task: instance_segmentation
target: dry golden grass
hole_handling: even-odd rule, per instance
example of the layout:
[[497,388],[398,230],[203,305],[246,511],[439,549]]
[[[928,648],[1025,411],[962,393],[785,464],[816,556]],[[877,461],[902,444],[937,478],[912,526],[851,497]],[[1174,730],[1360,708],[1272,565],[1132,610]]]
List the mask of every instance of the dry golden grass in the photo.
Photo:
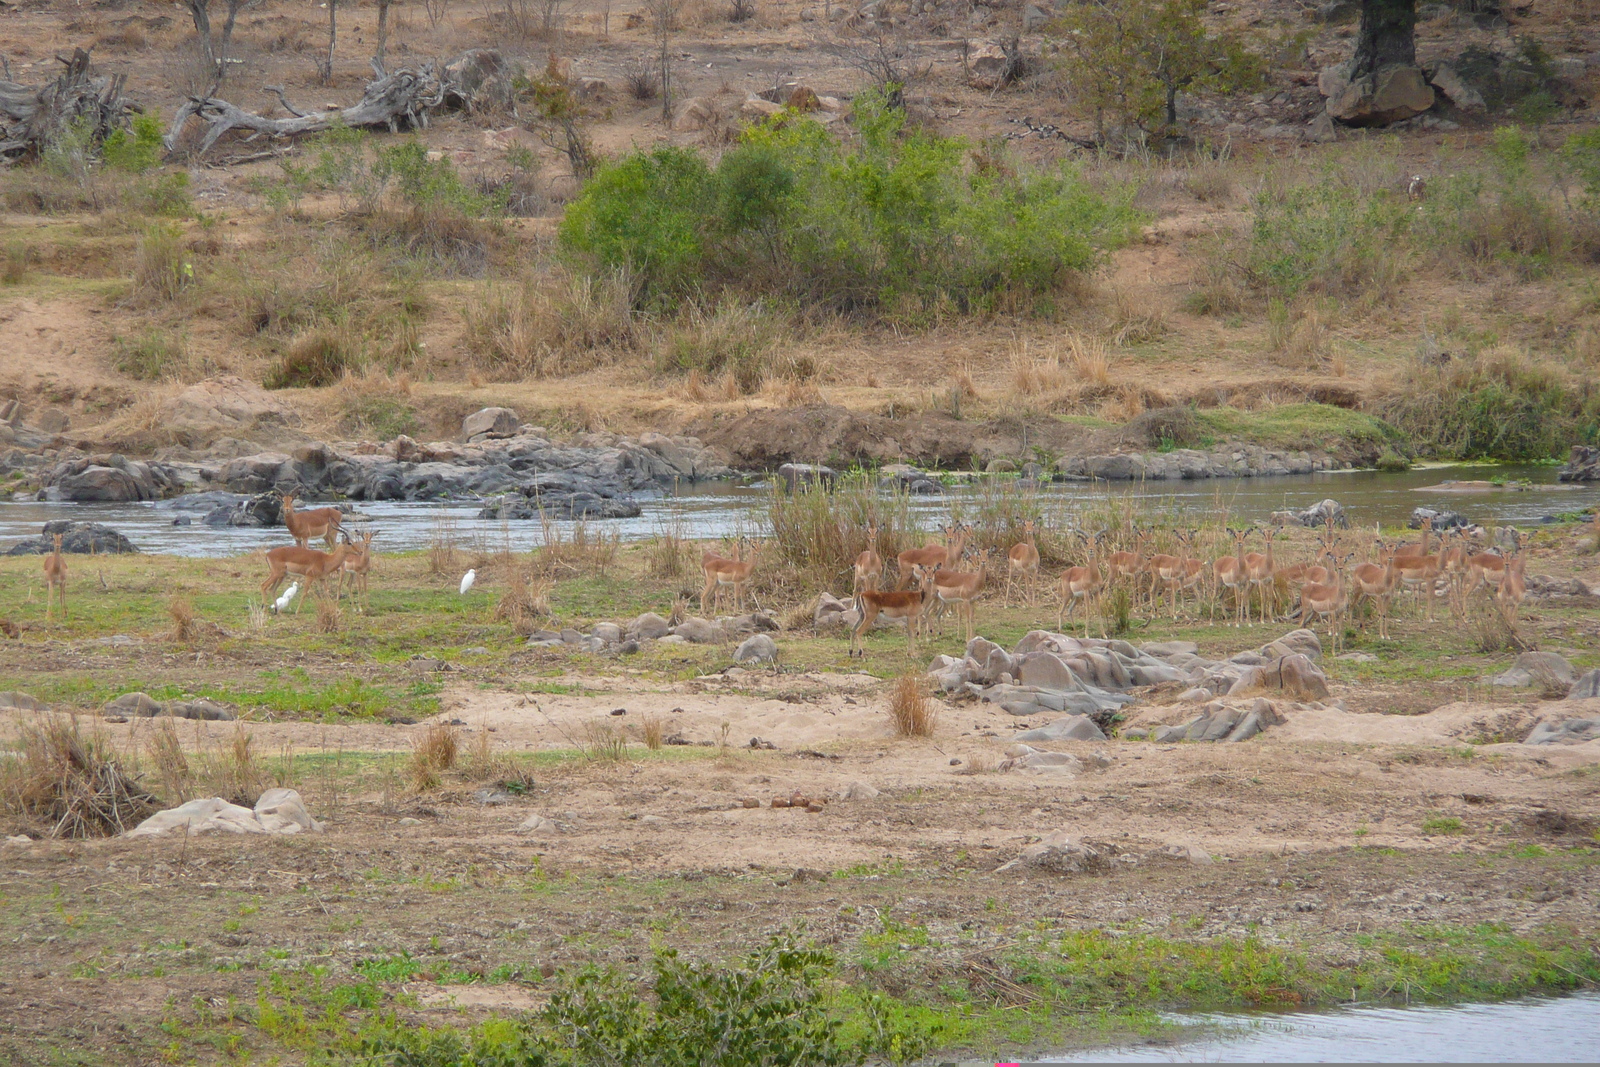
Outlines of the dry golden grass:
[[950,379],[952,392],[963,400],[980,400],[980,395],[969,367],[964,364],[953,373]]
[[641,725],[642,738],[647,748],[652,751],[661,749],[663,744],[664,721],[659,715],[647,714],[642,718]]
[[45,714],[31,720],[16,720],[16,755],[0,756],[0,812],[53,837],[77,838],[112,835],[127,831],[158,808],[156,799],[138,784],[138,776],[127,769],[108,739],[96,732],[82,733],[76,716]]
[[411,755],[406,766],[406,776],[413,791],[422,793],[438,787],[442,772],[452,769],[456,764],[459,751],[459,733],[453,725],[437,722],[429,725],[413,743]]
[[937,720],[937,710],[927,696],[925,682],[917,674],[905,674],[896,679],[891,690],[889,706],[887,710],[897,736],[906,737],[932,737]]
[[551,612],[549,597],[550,583],[534,575],[531,566],[514,566],[507,571],[504,578],[504,588],[497,602],[494,615],[497,620],[508,622],[515,633],[526,635],[537,629],[536,620],[549,616]]
[[995,765],[988,753],[980,752],[975,752],[967,755],[960,766],[956,770],[956,774],[972,776],[984,774],[993,770]]
[[1066,344],[1074,376],[1080,384],[1090,384],[1102,387],[1110,385],[1110,359],[1104,344],[1098,340],[1086,337],[1077,333],[1069,333],[1066,338]]
[[516,380],[568,374],[587,369],[639,346],[646,338],[632,311],[630,285],[625,277],[618,275],[600,279],[560,276],[554,278],[530,277],[517,287],[465,308],[465,346],[479,370],[492,380]]
[[172,639],[176,642],[184,644],[192,644],[197,635],[196,614],[192,599],[182,594],[173,596],[169,601],[167,611],[172,623]]
[[327,597],[323,597],[318,600],[315,628],[317,632],[327,634],[336,633],[343,629],[344,623],[343,612],[337,600]]
[[461,562],[457,546],[457,533],[453,520],[442,516],[435,521],[428,552],[428,561],[429,573],[433,575],[459,576]]
[[200,754],[201,773],[208,792],[242,805],[251,806],[272,780],[257,758],[254,750],[253,737],[242,723],[236,723],[234,731],[225,743],[206,748]]
[[1057,347],[1032,345],[1025,339],[1013,345],[1010,355],[1010,376],[1012,392],[1021,396],[1047,395],[1060,393],[1068,387],[1069,378]]

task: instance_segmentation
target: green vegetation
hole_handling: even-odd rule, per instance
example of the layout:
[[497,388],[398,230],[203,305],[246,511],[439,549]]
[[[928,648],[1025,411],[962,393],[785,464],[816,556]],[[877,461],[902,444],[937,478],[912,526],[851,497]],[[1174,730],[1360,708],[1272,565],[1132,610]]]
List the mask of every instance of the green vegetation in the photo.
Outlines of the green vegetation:
[[1338,446],[1379,449],[1399,447],[1401,439],[1394,429],[1373,415],[1323,404],[1304,403],[1282,405],[1255,411],[1246,411],[1230,408],[1201,409],[1194,413],[1199,423],[1218,439],[1237,439],[1255,442],[1267,447],[1294,449],[1325,449]]
[[1068,7],[1060,21],[1063,37],[1062,67],[1070,89],[1067,97],[1081,116],[1092,120],[1103,135],[1107,118],[1142,131],[1171,131],[1178,127],[1177,100],[1180,93],[1233,93],[1250,91],[1265,83],[1266,59],[1247,48],[1246,36],[1230,30],[1210,32],[1201,19],[1206,9],[1205,0],[1091,0]]
[[1306,294],[1352,297],[1395,285],[1404,275],[1407,265],[1400,251],[1409,221],[1406,203],[1392,190],[1364,190],[1334,173],[1307,184],[1266,183],[1254,201],[1254,220],[1244,264],[1250,279],[1263,291],[1287,300]]
[[843,143],[818,124],[798,118],[754,128],[713,169],[695,152],[676,148],[633,154],[601,169],[566,213],[560,231],[562,247],[590,272],[627,271],[644,305],[670,305],[732,289],[751,296],[780,295],[808,306],[917,315],[947,308],[956,312],[1047,309],[1066,284],[1094,267],[1105,252],[1125,242],[1137,217],[1129,206],[1130,191],[1097,194],[1073,169],[1025,173],[986,155],[969,164],[963,142],[905,128],[904,113],[887,105],[882,92],[871,91],[854,101],[859,144]]

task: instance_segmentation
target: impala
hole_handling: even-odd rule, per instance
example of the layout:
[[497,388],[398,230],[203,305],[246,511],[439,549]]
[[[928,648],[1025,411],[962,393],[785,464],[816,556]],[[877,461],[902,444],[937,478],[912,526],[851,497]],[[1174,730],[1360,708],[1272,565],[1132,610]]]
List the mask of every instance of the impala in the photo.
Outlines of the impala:
[[864,589],[877,589],[881,583],[883,568],[883,561],[878,551],[879,530],[875,523],[867,526],[867,548],[855,557],[852,596]]
[[1186,560],[1182,555],[1164,554],[1151,554],[1146,561],[1145,571],[1150,575],[1149,597],[1152,611],[1156,608],[1157,585],[1164,585],[1169,595],[1172,615],[1175,621],[1177,617],[1177,590],[1187,573]]
[[[1393,558],[1403,588],[1413,590],[1425,599],[1427,620],[1433,621],[1434,617],[1434,606],[1444,550],[1442,545],[1437,555],[1398,555]],[[1431,529],[1431,520],[1424,520],[1424,533]]]
[[1396,558],[1397,546],[1379,541],[1381,563],[1364,563],[1357,566],[1352,573],[1352,585],[1357,596],[1373,601],[1379,622],[1379,635],[1381,639],[1388,640],[1388,614],[1392,596],[1399,582],[1399,574],[1396,568]]
[[1024,521],[1023,528],[1025,541],[1012,546],[1007,555],[1008,569],[1004,604],[1009,607],[1013,579],[1020,577],[1028,582],[1028,605],[1035,603],[1040,565],[1040,555],[1037,547],[1034,520]]
[[1514,626],[1526,591],[1524,571],[1526,560],[1525,555],[1519,551],[1507,568],[1505,575],[1495,593],[1495,600],[1508,624]]
[[1085,638],[1089,631],[1089,612],[1091,601],[1101,608],[1102,635],[1105,636],[1103,605],[1099,603],[1105,582],[1096,557],[1097,548],[1104,534],[1100,533],[1089,535],[1080,531],[1079,536],[1085,542],[1088,554],[1086,565],[1067,568],[1059,580],[1061,605],[1058,611],[1058,630],[1063,630],[1065,619],[1081,600],[1084,605]]
[[1135,550],[1123,550],[1112,553],[1105,560],[1107,581],[1107,585],[1113,587],[1126,578],[1134,587],[1134,598],[1136,607],[1139,579],[1145,569],[1145,558],[1144,553],[1151,532],[1134,527],[1133,532],[1135,540]]
[[53,551],[44,557],[43,564],[46,586],[47,619],[52,616],[53,601],[52,594],[58,594],[64,621],[68,616],[65,597],[67,567],[62,555],[63,534],[53,534]]
[[861,635],[881,615],[890,619],[903,620],[906,626],[908,652],[915,652],[914,640],[917,627],[924,612],[935,596],[932,581],[920,581],[917,589],[910,590],[865,590],[856,599],[856,605],[861,613],[861,619],[852,632],[849,655],[865,657],[865,650],[861,643]]
[[304,589],[295,609],[297,615],[315,586],[329,575],[341,572],[351,546],[348,538],[341,540],[331,554],[296,546],[277,547],[263,552],[271,572],[261,586],[264,605],[270,603],[272,595],[287,576],[292,574],[304,580]]
[[1256,588],[1260,597],[1261,623],[1266,624],[1270,589],[1272,601],[1275,607],[1276,595],[1275,574],[1276,570],[1273,547],[1278,531],[1276,528],[1265,531],[1266,553],[1246,553],[1243,557],[1245,576],[1249,585]]
[[904,550],[898,554],[899,576],[896,588],[903,590],[908,586],[915,566],[930,569],[953,566],[961,557],[971,528],[957,523],[944,528],[946,543],[942,545],[929,545],[922,548]]
[[1245,592],[1247,584],[1244,555],[1244,544],[1249,534],[1249,530],[1235,530],[1230,527],[1226,532],[1235,539],[1235,555],[1219,557],[1212,564],[1216,594],[1213,600],[1211,618],[1214,623],[1216,606],[1224,588],[1232,592],[1234,598],[1235,626],[1241,626],[1245,602]]
[[974,600],[983,590],[989,553],[987,548],[978,553],[976,570],[971,572],[943,569],[933,572],[930,579],[932,587],[941,607],[955,605],[959,615],[966,620],[967,641],[971,641],[974,635]]
[[[1183,568],[1180,580],[1180,592],[1193,589],[1198,598],[1201,586],[1207,570],[1204,560],[1196,557],[1186,555],[1183,561]],[[1193,553],[1193,538],[1199,532],[1195,530],[1180,530],[1176,534],[1185,553]],[[1198,615],[1198,599],[1196,615]]]
[[375,536],[375,532],[367,531],[360,535],[359,546],[353,546],[353,553],[347,556],[343,562],[340,577],[341,591],[346,578],[350,582],[353,598],[358,589],[364,606],[369,609],[368,580],[371,563],[370,545]]
[[1329,583],[1308,583],[1302,587],[1299,626],[1306,627],[1308,621],[1319,615],[1328,618],[1330,642],[1336,655],[1342,644],[1343,628],[1341,617],[1347,610],[1350,603],[1343,585],[1343,567],[1352,556],[1333,557],[1333,573]]
[[745,586],[753,573],[756,551],[754,543],[750,543],[750,559],[746,560],[741,557],[741,549],[748,539],[741,536],[735,543],[734,558],[728,559],[707,551],[702,555],[702,570],[706,580],[701,597],[701,610],[707,611],[708,596],[713,608],[720,603],[723,587],[731,586],[735,596],[736,610],[742,610],[742,600]]
[[301,512],[294,508],[294,493],[285,491],[282,495],[282,516],[285,526],[299,548],[306,548],[310,539],[323,538],[332,549],[342,529],[343,514],[336,508],[319,508]]

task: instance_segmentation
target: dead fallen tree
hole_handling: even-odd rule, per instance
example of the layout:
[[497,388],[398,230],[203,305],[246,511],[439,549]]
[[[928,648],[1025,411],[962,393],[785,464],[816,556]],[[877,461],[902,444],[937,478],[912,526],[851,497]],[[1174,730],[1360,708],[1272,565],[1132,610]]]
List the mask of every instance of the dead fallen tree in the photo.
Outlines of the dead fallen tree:
[[91,144],[101,144],[114,130],[126,128],[131,114],[141,110],[122,94],[127,75],[91,75],[89,50],[76,49],[71,57],[56,57],[66,68],[56,80],[41,86],[31,86],[0,79],[0,156],[8,162],[38,159],[49,145],[74,128],[82,126]]
[[496,50],[474,49],[439,67],[432,63],[385,73],[379,70],[377,78],[368,84],[360,101],[346,108],[307,113],[292,106],[279,86],[262,89],[275,95],[289,117],[270,117],[251,112],[218,97],[191,98],[178,111],[163,143],[170,154],[179,150],[190,122],[196,120],[206,129],[192,153],[203,157],[228,133],[242,130],[244,143],[290,139],[340,126],[355,128],[387,128],[390,132],[427,127],[430,112],[447,107],[471,107],[491,96],[506,94],[515,71]]

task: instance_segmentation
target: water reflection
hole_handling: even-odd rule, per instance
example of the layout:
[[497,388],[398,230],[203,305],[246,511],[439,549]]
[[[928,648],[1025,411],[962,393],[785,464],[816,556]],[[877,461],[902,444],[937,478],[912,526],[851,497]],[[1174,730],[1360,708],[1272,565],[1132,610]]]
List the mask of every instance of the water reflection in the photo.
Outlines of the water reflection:
[[1170,1021],[1213,1028],[1211,1036],[1178,1044],[1094,1050],[1038,1060],[1042,1062],[1593,1062],[1600,1050],[1600,994],[1586,993],[1564,998],[1536,998],[1500,1003],[1434,1008],[1358,1008],[1323,1014],[1297,1014],[1267,1018],[1234,1016],[1173,1016]]

